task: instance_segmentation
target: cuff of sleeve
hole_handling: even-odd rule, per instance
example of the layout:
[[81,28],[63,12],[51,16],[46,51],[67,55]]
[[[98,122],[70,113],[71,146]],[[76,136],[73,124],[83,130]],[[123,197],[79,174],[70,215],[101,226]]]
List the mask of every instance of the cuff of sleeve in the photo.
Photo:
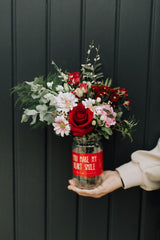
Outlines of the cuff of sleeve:
[[119,172],[119,173],[124,184],[124,189],[130,188],[136,186],[143,185],[143,180],[142,173],[141,169],[140,169],[138,164],[131,161],[130,162],[123,165],[115,169]]

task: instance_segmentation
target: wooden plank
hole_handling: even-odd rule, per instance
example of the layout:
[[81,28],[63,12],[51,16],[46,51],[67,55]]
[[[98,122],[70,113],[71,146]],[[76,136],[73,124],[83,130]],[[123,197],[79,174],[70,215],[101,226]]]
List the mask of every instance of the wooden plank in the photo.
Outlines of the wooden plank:
[[[26,240],[28,239],[43,240],[45,236],[45,180],[45,156],[44,131],[39,129],[33,131],[28,124],[20,124],[21,112],[17,110],[15,117],[15,140],[15,177],[16,185],[15,190],[16,210],[16,219],[15,223],[16,227],[16,238]],[[14,52],[15,53],[14,60],[14,73],[15,85],[17,82],[28,81],[32,81],[34,76],[45,74],[45,58],[46,54],[45,49],[46,45],[45,15],[45,3],[43,0],[25,1],[18,0],[14,6],[14,16],[16,20],[14,30],[15,39]]]
[[[83,19],[83,28],[82,33],[85,35],[81,37],[83,38],[82,47],[83,51],[87,51],[89,43],[93,40],[95,41],[95,45],[100,45],[100,49],[101,61],[103,64],[103,71],[106,77],[113,77],[114,67],[114,43],[115,17],[116,1],[105,0],[95,1],[88,0],[85,2],[84,0]],[[104,240],[108,239],[109,215],[108,208],[109,210],[109,198],[110,197],[106,196],[100,199],[95,199],[80,197],[79,202],[78,239],[81,240],[95,240],[99,239]],[[113,144],[114,140],[113,138],[109,141],[104,141],[104,169],[111,169],[113,166]],[[84,53],[83,56],[84,59]]]
[[[148,90],[147,88],[148,96],[148,100],[146,125],[145,140],[146,147],[148,150],[153,149],[156,144],[158,139],[160,136],[160,127],[159,123],[160,113],[159,109],[160,97],[159,93],[160,91],[160,85],[159,81],[160,77],[160,70],[159,68],[160,56],[160,2],[159,1],[153,1],[153,5],[151,19],[151,28],[149,60],[148,77]],[[140,239],[143,240],[156,239],[156,240],[160,239],[160,191],[147,192],[143,192],[142,212],[141,221],[141,232]]]
[[10,95],[10,90],[12,86],[12,51],[11,47],[12,45],[11,38],[12,40],[11,31],[11,0],[2,0],[0,3],[0,30],[1,34],[0,41],[0,71],[1,75],[0,88],[0,106],[1,110],[0,127],[0,188],[0,213],[1,211],[0,218],[0,239],[12,240],[14,236],[14,224],[13,219],[14,221],[13,204],[13,173],[12,169],[13,165],[13,155],[12,148],[13,150],[12,139],[12,99]]
[[[124,87],[128,90],[130,99],[132,104],[132,113],[134,113],[139,122],[134,139],[135,139],[133,145],[126,140],[121,142],[120,136],[116,138],[115,153],[115,167],[116,167],[130,160],[130,154],[134,151],[144,146],[145,116],[146,99],[147,95],[146,94],[148,66],[148,48],[149,38],[151,0],[141,0],[138,4],[134,1],[127,1],[125,0],[120,2],[119,9],[120,13],[119,24],[119,32],[117,35],[118,39],[117,54],[116,78],[119,86]],[[134,240],[138,238],[139,230],[139,213],[141,196],[139,189],[135,188],[127,191],[118,191],[112,194],[111,207],[110,232],[110,239],[119,239],[123,238],[125,240],[132,239]]]
[[[72,167],[71,152],[72,138],[62,138],[54,135],[52,126],[48,132],[48,153],[47,151],[48,159],[48,164],[47,168],[48,174],[47,179],[48,191],[47,199],[48,209],[47,220],[48,224],[47,233],[47,239],[50,240],[54,239],[59,240],[66,239],[75,240],[76,238],[77,213],[76,194],[67,190],[68,179],[72,178]],[[63,0],[58,1],[54,0],[50,4],[51,13],[50,24],[51,31],[49,40],[50,44],[50,59],[49,64],[53,59],[63,70],[67,70],[71,72],[79,71],[80,67],[80,4],[81,4],[80,0],[71,0],[67,1]]]

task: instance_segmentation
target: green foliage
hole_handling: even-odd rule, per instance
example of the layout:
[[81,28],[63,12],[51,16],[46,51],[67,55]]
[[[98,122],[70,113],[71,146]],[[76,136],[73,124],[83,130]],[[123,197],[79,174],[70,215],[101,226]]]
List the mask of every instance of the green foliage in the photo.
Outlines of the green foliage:
[[116,127],[113,129],[119,132],[121,132],[122,136],[124,137],[128,136],[130,139],[132,143],[133,140],[132,135],[135,130],[135,125],[136,127],[138,123],[134,120],[134,117],[133,117],[128,120],[124,120],[121,122],[116,124]]

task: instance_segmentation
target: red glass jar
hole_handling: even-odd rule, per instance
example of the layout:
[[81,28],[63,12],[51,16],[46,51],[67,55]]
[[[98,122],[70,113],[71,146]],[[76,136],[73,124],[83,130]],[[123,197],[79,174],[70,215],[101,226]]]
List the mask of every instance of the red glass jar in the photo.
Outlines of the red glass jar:
[[72,152],[72,162],[73,178],[76,179],[76,186],[79,188],[88,189],[92,189],[96,187],[101,184],[102,180],[101,175],[103,171],[103,149],[101,139],[101,137],[97,135],[85,135],[82,137],[74,137],[73,139]]

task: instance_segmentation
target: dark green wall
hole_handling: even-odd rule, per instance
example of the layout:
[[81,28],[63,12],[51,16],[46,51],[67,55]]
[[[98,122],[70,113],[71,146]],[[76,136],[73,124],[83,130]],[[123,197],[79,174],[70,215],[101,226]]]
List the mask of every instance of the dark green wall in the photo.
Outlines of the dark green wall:
[[124,240],[160,240],[160,191],[146,192],[137,187],[129,190],[119,190],[100,199],[94,199],[79,197],[67,190],[68,180],[72,176],[71,163],[71,139],[61,139],[53,134],[52,128],[32,130],[28,125],[20,123],[21,113],[19,106],[14,107],[16,96],[10,96],[11,87],[22,81],[31,81],[37,75],[46,74],[52,70],[51,63],[52,59],[64,69],[71,71],[78,71],[88,45],[93,38],[101,47],[101,53],[105,75],[113,78],[113,84],[127,88],[132,104],[132,110],[139,122],[133,145],[128,140],[122,141],[118,135],[104,144],[105,152],[104,169],[112,169],[130,160],[130,154],[137,149],[153,149],[160,135],[160,14],[160,0],[41,0],[0,0],[0,72],[1,76],[0,83],[0,109],[1,113],[0,124],[0,240]]

